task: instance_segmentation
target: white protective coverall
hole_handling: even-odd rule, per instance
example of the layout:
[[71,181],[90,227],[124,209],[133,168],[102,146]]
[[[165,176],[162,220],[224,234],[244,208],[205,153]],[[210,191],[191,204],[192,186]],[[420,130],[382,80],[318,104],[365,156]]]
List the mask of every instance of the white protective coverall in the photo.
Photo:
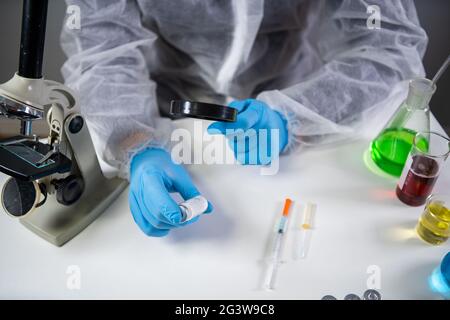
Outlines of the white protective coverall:
[[[130,158],[140,149],[149,145],[166,146],[169,140],[170,120],[160,116],[159,108],[166,109],[170,100],[178,98],[195,100],[202,99],[222,103],[228,98],[244,99],[253,97],[262,100],[287,118],[289,135],[288,150],[302,144],[315,145],[344,139],[355,133],[364,121],[376,114],[380,102],[388,96],[394,85],[403,80],[424,74],[421,59],[426,48],[427,36],[419,24],[413,1],[387,0],[318,0],[312,1],[290,0],[67,0],[68,5],[79,5],[82,25],[79,30],[65,27],[62,34],[62,46],[68,58],[62,70],[67,85],[78,92],[83,114],[86,118],[100,157],[115,168],[120,175],[127,176]],[[367,22],[370,15],[367,11],[368,5],[376,5],[380,10],[381,22],[380,29],[369,28]]]

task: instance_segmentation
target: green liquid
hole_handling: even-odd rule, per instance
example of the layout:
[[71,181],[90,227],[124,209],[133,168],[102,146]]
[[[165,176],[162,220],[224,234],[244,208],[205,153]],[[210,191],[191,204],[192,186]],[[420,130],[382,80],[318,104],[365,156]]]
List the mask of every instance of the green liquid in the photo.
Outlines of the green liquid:
[[[371,148],[371,155],[373,160],[378,167],[389,174],[399,177],[401,174],[409,153],[412,147],[416,131],[404,128],[393,128],[395,129],[388,128],[381,133],[372,143]],[[428,142],[423,138],[417,145],[418,149],[424,151],[428,150]]]

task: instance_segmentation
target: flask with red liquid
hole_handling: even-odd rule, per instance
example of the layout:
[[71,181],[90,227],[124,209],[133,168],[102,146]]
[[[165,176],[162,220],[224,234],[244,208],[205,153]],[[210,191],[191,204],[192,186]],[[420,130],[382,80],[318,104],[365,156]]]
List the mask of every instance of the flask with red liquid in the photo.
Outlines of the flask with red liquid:
[[419,206],[424,204],[427,198],[432,192],[435,183],[439,175],[441,169],[450,152],[450,141],[447,137],[435,132],[418,132],[414,138],[413,145],[404,168],[396,189],[397,197],[403,202],[411,206]]

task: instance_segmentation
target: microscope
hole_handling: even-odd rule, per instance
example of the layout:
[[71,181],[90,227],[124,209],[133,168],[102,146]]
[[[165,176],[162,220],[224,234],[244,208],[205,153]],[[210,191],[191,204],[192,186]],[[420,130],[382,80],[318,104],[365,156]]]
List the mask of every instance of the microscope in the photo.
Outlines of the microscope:
[[[8,81],[0,85],[0,117],[21,122],[20,133],[16,136],[0,141],[0,172],[10,176],[1,190],[1,202],[4,209],[10,216],[18,218],[25,227],[56,246],[61,246],[78,234],[99,216],[117,197],[126,186],[126,181],[117,178],[108,180],[103,176],[86,122],[80,110],[76,97],[72,90],[60,83],[44,79],[42,75],[42,68],[48,0],[23,0],[23,10],[19,66],[18,72]],[[46,119],[49,127],[48,137],[40,139],[32,133],[32,123],[39,119]]]

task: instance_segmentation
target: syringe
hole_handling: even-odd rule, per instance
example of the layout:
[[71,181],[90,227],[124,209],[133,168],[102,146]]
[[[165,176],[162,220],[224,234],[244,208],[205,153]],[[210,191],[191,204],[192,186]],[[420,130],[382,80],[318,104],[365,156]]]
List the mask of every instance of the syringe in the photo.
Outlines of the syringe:
[[292,201],[291,199],[287,198],[285,202],[281,217],[272,243],[272,249],[270,259],[266,271],[264,284],[264,288],[270,290],[274,288],[274,282],[279,263],[281,262],[282,246],[287,224],[289,211]]

